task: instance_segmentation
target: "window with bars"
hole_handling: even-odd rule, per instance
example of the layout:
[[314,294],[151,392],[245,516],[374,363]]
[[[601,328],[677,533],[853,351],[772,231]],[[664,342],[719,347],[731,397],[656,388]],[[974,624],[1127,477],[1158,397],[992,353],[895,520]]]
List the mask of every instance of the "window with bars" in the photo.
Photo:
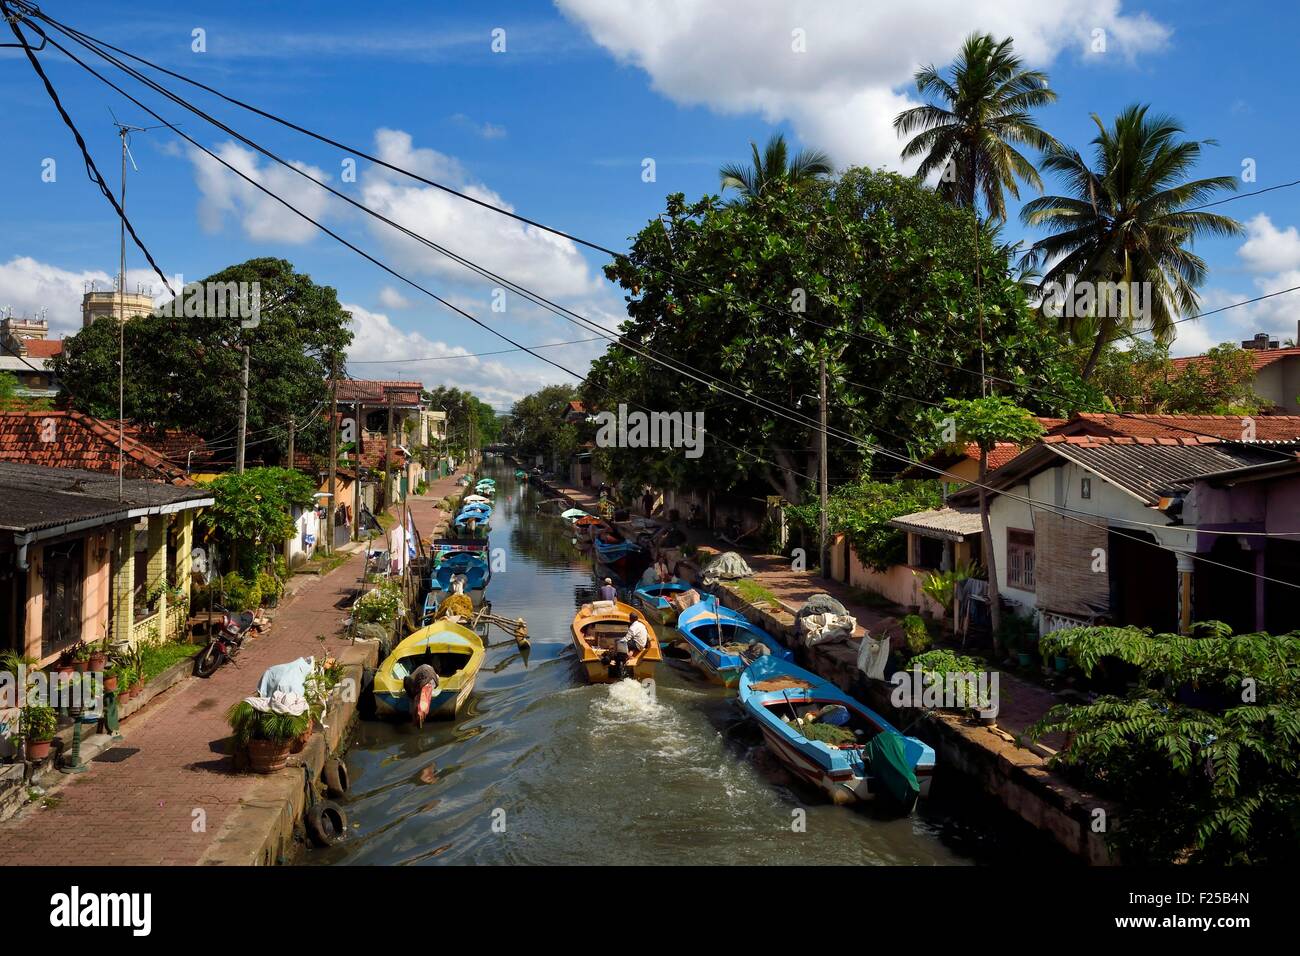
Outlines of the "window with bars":
[[1035,591],[1035,553],[1034,532],[1017,529],[1007,529],[1007,580],[1008,586],[1028,591]]

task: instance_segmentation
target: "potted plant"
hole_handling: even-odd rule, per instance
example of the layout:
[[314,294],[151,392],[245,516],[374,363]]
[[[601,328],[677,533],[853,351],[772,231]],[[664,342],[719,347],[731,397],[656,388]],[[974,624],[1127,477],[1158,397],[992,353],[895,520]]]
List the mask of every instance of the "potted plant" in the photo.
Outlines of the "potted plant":
[[233,705],[227,714],[235,745],[247,751],[250,770],[257,773],[272,773],[285,767],[296,739],[311,732],[311,716],[308,703],[303,697],[276,692],[271,698],[246,698]]
[[103,686],[106,693],[116,693],[118,689],[120,675],[119,670],[117,665],[110,665],[104,671]]
[[46,705],[35,704],[26,706],[20,711],[19,732],[26,742],[27,759],[34,762],[43,760],[49,755],[53,738],[57,731],[57,717],[54,709]]
[[138,673],[133,666],[127,663],[120,663],[116,665],[117,685],[120,689],[118,696],[118,703],[122,704],[131,699],[135,692],[133,686],[138,679]]

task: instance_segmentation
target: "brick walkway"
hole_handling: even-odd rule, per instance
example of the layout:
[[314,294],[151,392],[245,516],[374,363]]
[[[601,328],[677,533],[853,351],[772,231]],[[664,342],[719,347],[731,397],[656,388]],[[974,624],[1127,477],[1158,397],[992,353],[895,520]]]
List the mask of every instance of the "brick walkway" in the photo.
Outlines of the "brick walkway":
[[[334,654],[349,644],[339,631],[363,567],[360,550],[330,574],[298,584],[292,597],[278,609],[267,634],[250,642],[235,661],[220,668],[211,678],[186,680],[123,724],[124,739],[103,755],[130,753],[121,762],[91,761],[89,771],[52,792],[49,807],[34,803],[0,826],[0,864],[79,865],[195,865],[234,808],[255,789],[260,777],[233,773],[224,749],[229,732],[224,713],[233,702],[251,693],[264,670],[274,664],[322,653],[318,635],[326,635],[324,654]],[[435,501],[455,487],[454,476],[433,482],[428,495]],[[207,820],[204,832],[194,832],[195,810],[202,810]]]

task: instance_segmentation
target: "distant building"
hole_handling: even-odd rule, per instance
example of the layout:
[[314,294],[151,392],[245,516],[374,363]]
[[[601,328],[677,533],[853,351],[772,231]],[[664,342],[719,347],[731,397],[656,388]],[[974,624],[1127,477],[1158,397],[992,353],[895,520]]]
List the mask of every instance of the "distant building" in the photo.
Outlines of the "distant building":
[[82,307],[83,328],[100,318],[115,317],[121,320],[151,313],[155,307],[152,294],[142,291],[133,292],[129,291],[121,292],[114,290],[96,290],[93,285],[83,296]]
[[[1272,411],[1290,414],[1300,413],[1300,347],[1280,347],[1279,341],[1269,338],[1268,333],[1259,333],[1250,340],[1241,343],[1243,349],[1248,350],[1255,370],[1253,389],[1256,395],[1272,405]],[[1189,366],[1205,362],[1207,356],[1192,356],[1172,359],[1174,367],[1181,371]]]
[[14,375],[18,382],[18,394],[23,397],[51,399],[58,395],[60,388],[51,368],[51,359],[62,352],[63,341],[48,339],[49,325],[46,319],[6,317],[0,320],[0,371]]

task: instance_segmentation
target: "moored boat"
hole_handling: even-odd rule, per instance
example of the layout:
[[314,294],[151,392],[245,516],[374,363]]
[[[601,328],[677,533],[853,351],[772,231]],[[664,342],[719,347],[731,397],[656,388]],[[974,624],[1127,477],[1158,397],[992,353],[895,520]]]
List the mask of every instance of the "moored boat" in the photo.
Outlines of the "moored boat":
[[596,534],[592,539],[595,551],[595,558],[598,563],[612,569],[625,582],[636,582],[649,563],[649,553],[637,544],[620,539],[615,533]]
[[768,749],[798,777],[824,790],[837,805],[880,798],[891,800],[910,814],[918,798],[928,796],[935,763],[933,748],[916,738],[904,735],[873,710],[818,676],[776,656],[766,656],[749,665],[739,677],[738,692],[741,708],[758,724]]
[[691,585],[679,580],[674,580],[669,582],[644,584],[634,590],[634,601],[652,619],[662,624],[671,625],[677,620],[678,611],[673,599],[691,589]]
[[408,694],[408,677],[414,677],[418,668],[426,664],[432,667],[436,680],[421,686],[421,696],[414,706],[416,711],[424,710],[424,718],[454,718],[471,693],[484,657],[483,641],[472,630],[454,622],[443,620],[418,629],[399,643],[375,672],[373,693],[377,713],[389,716],[412,717],[412,702]]
[[[638,609],[619,601],[596,601],[584,605],[575,616],[572,623],[573,642],[580,666],[590,683],[607,683],[630,677],[638,680],[653,678],[656,664],[661,660],[661,650],[653,628]],[[650,640],[642,650],[627,653],[626,660],[620,660],[620,641],[624,642],[628,629],[635,620],[643,621]]]
[[737,612],[722,606],[714,596],[706,595],[699,603],[688,608],[678,616],[676,627],[691,656],[692,663],[712,681],[731,687],[736,687],[741,674],[752,661],[768,655],[787,661],[793,661],[794,653],[765,631]]

